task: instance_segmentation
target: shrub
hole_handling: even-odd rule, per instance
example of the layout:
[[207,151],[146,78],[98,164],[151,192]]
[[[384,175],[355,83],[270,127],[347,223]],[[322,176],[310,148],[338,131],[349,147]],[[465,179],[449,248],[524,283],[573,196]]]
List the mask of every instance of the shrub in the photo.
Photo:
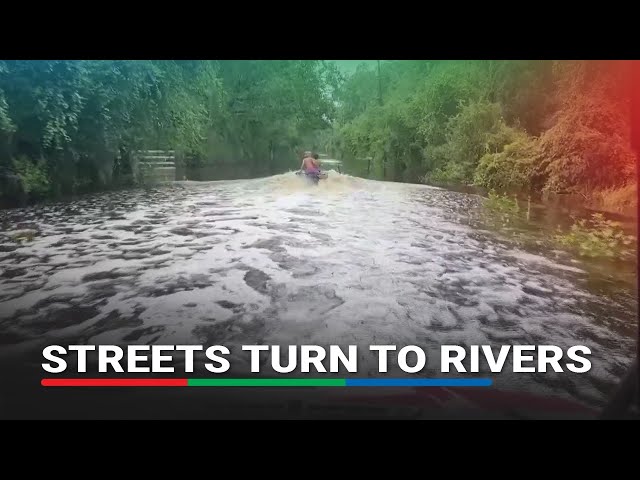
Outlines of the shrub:
[[576,250],[580,255],[590,257],[616,257],[632,254],[632,248],[636,242],[635,237],[625,234],[619,223],[610,220],[606,220],[602,214],[597,213],[592,215],[590,220],[582,219],[576,221],[572,226],[568,233],[558,233],[555,238],[559,244]]
[[38,198],[46,196],[50,188],[50,183],[45,162],[41,161],[36,163],[23,155],[13,160],[14,171],[21,179],[24,191],[30,195]]
[[543,186],[546,179],[544,168],[546,164],[537,140],[522,132],[518,132],[515,140],[505,146],[501,152],[487,154],[482,157],[475,172],[474,179],[475,184],[491,189],[496,189],[506,191],[534,191]]

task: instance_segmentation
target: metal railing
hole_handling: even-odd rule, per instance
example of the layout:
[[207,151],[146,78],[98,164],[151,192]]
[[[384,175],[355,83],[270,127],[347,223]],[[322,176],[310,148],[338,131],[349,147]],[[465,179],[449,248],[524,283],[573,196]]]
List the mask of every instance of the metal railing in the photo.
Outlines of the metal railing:
[[136,166],[136,176],[141,183],[171,182],[176,180],[175,150],[142,150],[135,152]]

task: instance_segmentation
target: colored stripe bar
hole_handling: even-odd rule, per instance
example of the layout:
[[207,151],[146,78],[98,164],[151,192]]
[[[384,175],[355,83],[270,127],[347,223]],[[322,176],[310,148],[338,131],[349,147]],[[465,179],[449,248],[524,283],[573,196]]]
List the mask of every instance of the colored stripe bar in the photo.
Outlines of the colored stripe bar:
[[347,384],[345,379],[272,379],[249,378],[245,379],[188,379],[188,386],[209,387],[343,387]]
[[152,378],[138,379],[124,378],[120,379],[41,379],[41,385],[47,387],[187,387],[187,379],[152,379]]
[[295,379],[244,378],[240,379],[227,379],[223,378],[207,379],[155,379],[151,378],[135,379],[128,378],[116,379],[73,379],[49,378],[41,380],[41,385],[47,387],[324,387],[487,387],[492,385],[493,381],[485,378],[463,379],[392,379],[369,379],[365,378],[343,379],[319,379],[315,378]]
[[346,386],[349,387],[487,387],[492,385],[492,380],[483,378],[467,379],[446,379],[441,379],[346,379]]

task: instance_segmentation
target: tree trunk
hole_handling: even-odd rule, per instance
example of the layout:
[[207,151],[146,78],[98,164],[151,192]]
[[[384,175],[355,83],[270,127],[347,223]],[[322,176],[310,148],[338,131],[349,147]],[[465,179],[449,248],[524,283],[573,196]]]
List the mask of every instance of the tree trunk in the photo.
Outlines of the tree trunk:
[[273,142],[271,139],[269,142],[269,173],[273,175],[274,165],[274,147]]
[[0,166],[4,166],[10,169],[11,167],[12,154],[11,149],[11,134],[4,133],[0,132]]

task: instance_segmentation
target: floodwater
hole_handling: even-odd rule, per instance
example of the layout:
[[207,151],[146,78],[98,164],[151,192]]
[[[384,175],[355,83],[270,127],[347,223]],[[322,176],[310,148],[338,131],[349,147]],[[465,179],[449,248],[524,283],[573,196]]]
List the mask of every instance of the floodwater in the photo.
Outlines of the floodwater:
[[[42,346],[53,344],[218,344],[232,347],[249,344],[286,345],[360,345],[363,351],[373,344],[422,346],[429,356],[423,376],[452,376],[439,373],[439,345],[557,345],[565,351],[574,344],[590,347],[592,367],[588,373],[510,373],[510,358],[502,374],[490,374],[496,387],[570,399],[597,409],[603,405],[634,357],[637,328],[634,262],[585,261],[548,245],[557,218],[535,207],[528,220],[515,225],[488,215],[479,196],[424,186],[371,181],[330,172],[329,179],[312,188],[291,173],[262,179],[210,182],[181,182],[153,189],[91,195],[74,201],[0,212],[0,356],[5,363],[29,356],[37,367]],[[238,372],[249,372],[249,357],[232,348],[231,363]],[[377,362],[363,355],[358,376],[376,375]],[[33,237],[18,244],[11,237],[20,231],[32,231]],[[390,359],[390,375],[407,376]],[[264,374],[273,374],[265,362]]]

